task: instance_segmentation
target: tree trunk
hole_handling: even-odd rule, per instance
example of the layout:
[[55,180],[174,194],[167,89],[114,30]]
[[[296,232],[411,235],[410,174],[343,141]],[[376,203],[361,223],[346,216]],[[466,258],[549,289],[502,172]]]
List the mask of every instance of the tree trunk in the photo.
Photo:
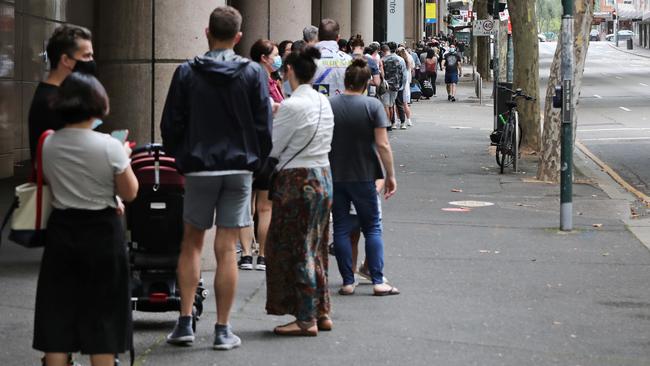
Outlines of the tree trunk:
[[[544,129],[540,159],[537,176],[539,180],[554,182],[558,182],[560,174],[561,132],[561,110],[552,108],[552,97],[554,93],[554,87],[561,85],[561,46],[562,34],[561,32],[553,61],[546,94],[546,100],[544,124]],[[575,2],[574,27],[574,62],[573,103],[577,108],[589,43],[589,35],[593,17],[593,0],[579,0]],[[573,137],[575,142],[575,132],[577,128],[577,109],[573,114]]]
[[540,146],[540,112],[539,89],[539,42],[537,36],[537,21],[535,11],[535,0],[509,0],[508,5],[511,19],[514,54],[514,73],[513,88],[520,88],[527,94],[535,98],[535,101],[518,100],[518,108],[522,133],[522,151],[529,153],[539,152]]
[[499,82],[507,82],[507,70],[508,42],[508,22],[506,21],[500,22],[499,23],[499,38],[498,42],[499,50]]
[[[475,62],[477,70],[483,80],[487,81],[491,80],[491,72],[489,67],[490,55],[490,48],[489,37],[477,37],[477,59]],[[476,0],[474,8],[477,9],[477,20],[483,20],[488,19],[489,15],[487,12],[487,0]]]

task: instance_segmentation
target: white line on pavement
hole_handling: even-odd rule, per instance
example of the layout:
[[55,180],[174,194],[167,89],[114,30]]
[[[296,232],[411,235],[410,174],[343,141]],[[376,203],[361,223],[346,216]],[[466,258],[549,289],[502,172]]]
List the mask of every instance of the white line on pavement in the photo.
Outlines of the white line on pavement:
[[602,96],[595,94],[594,93],[594,97],[600,99],[602,99]]
[[620,106],[622,107],[618,107],[621,109],[627,112],[630,112],[631,110],[631,109],[624,107]]
[[647,86],[649,85],[644,83],[638,83],[642,86],[648,87]]
[[611,138],[603,138],[583,139],[579,139],[582,141],[610,141],[631,140],[650,140],[650,137],[613,137]]
[[449,128],[454,129],[472,129],[472,127],[464,126],[449,126]]
[[622,77],[618,76],[617,76],[615,78],[620,80],[624,79]]
[[650,128],[603,128],[601,129],[579,129],[576,131],[581,132],[597,132],[616,131],[641,131],[650,130]]

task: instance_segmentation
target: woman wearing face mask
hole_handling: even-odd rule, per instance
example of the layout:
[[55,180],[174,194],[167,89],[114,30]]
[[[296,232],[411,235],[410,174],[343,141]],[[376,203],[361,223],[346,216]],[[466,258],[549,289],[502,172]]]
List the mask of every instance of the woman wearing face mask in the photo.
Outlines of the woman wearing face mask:
[[[253,227],[249,227],[241,229],[240,236],[240,241],[242,245],[242,254],[239,264],[239,268],[243,270],[250,270],[254,269],[262,271],[266,270],[266,262],[264,254],[266,238],[271,219],[272,204],[268,197],[269,183],[269,177],[263,176],[256,176],[253,183],[253,205],[257,213],[257,240],[259,244],[259,254],[255,266],[253,263],[252,249],[253,235]],[[271,102],[274,106],[273,110],[276,111],[280,103],[284,100],[284,96],[282,92],[282,84],[274,79],[273,75],[277,73],[282,65],[282,60],[277,46],[269,40],[260,39],[254,43],[250,51],[251,59],[261,65],[268,72],[268,82],[271,99]]]

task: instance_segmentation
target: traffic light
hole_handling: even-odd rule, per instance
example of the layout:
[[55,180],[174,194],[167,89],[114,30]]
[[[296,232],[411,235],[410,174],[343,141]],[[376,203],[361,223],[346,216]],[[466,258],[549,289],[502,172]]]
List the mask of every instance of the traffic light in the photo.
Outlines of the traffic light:
[[494,3],[495,1],[499,1],[499,6],[498,11],[501,12],[505,11],[506,6],[506,2],[504,0],[503,2],[498,0],[488,0],[487,2],[488,10],[488,14],[492,16],[494,16],[494,9],[495,5]]
[[616,10],[613,10],[612,13],[612,19],[614,20],[618,19],[617,18]]

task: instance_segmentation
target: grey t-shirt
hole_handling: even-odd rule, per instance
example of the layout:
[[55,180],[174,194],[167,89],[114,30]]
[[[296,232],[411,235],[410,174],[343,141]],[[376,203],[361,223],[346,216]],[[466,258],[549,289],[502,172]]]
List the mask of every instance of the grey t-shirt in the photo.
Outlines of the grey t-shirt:
[[375,98],[365,96],[341,94],[330,98],[330,102],[334,115],[334,134],[332,142],[332,149],[329,156],[334,181],[345,182],[373,182],[377,179],[383,178],[382,168],[375,149],[374,130],[378,128],[386,128],[390,125],[382,103]]
[[100,210],[109,207],[116,207],[115,192],[115,175],[123,173],[129,165],[130,161],[121,143],[109,135],[96,132],[89,129],[73,128],[65,128],[56,132],[47,139],[43,147],[43,169],[45,178],[50,187],[53,197],[52,206],[58,209],[70,209]]

